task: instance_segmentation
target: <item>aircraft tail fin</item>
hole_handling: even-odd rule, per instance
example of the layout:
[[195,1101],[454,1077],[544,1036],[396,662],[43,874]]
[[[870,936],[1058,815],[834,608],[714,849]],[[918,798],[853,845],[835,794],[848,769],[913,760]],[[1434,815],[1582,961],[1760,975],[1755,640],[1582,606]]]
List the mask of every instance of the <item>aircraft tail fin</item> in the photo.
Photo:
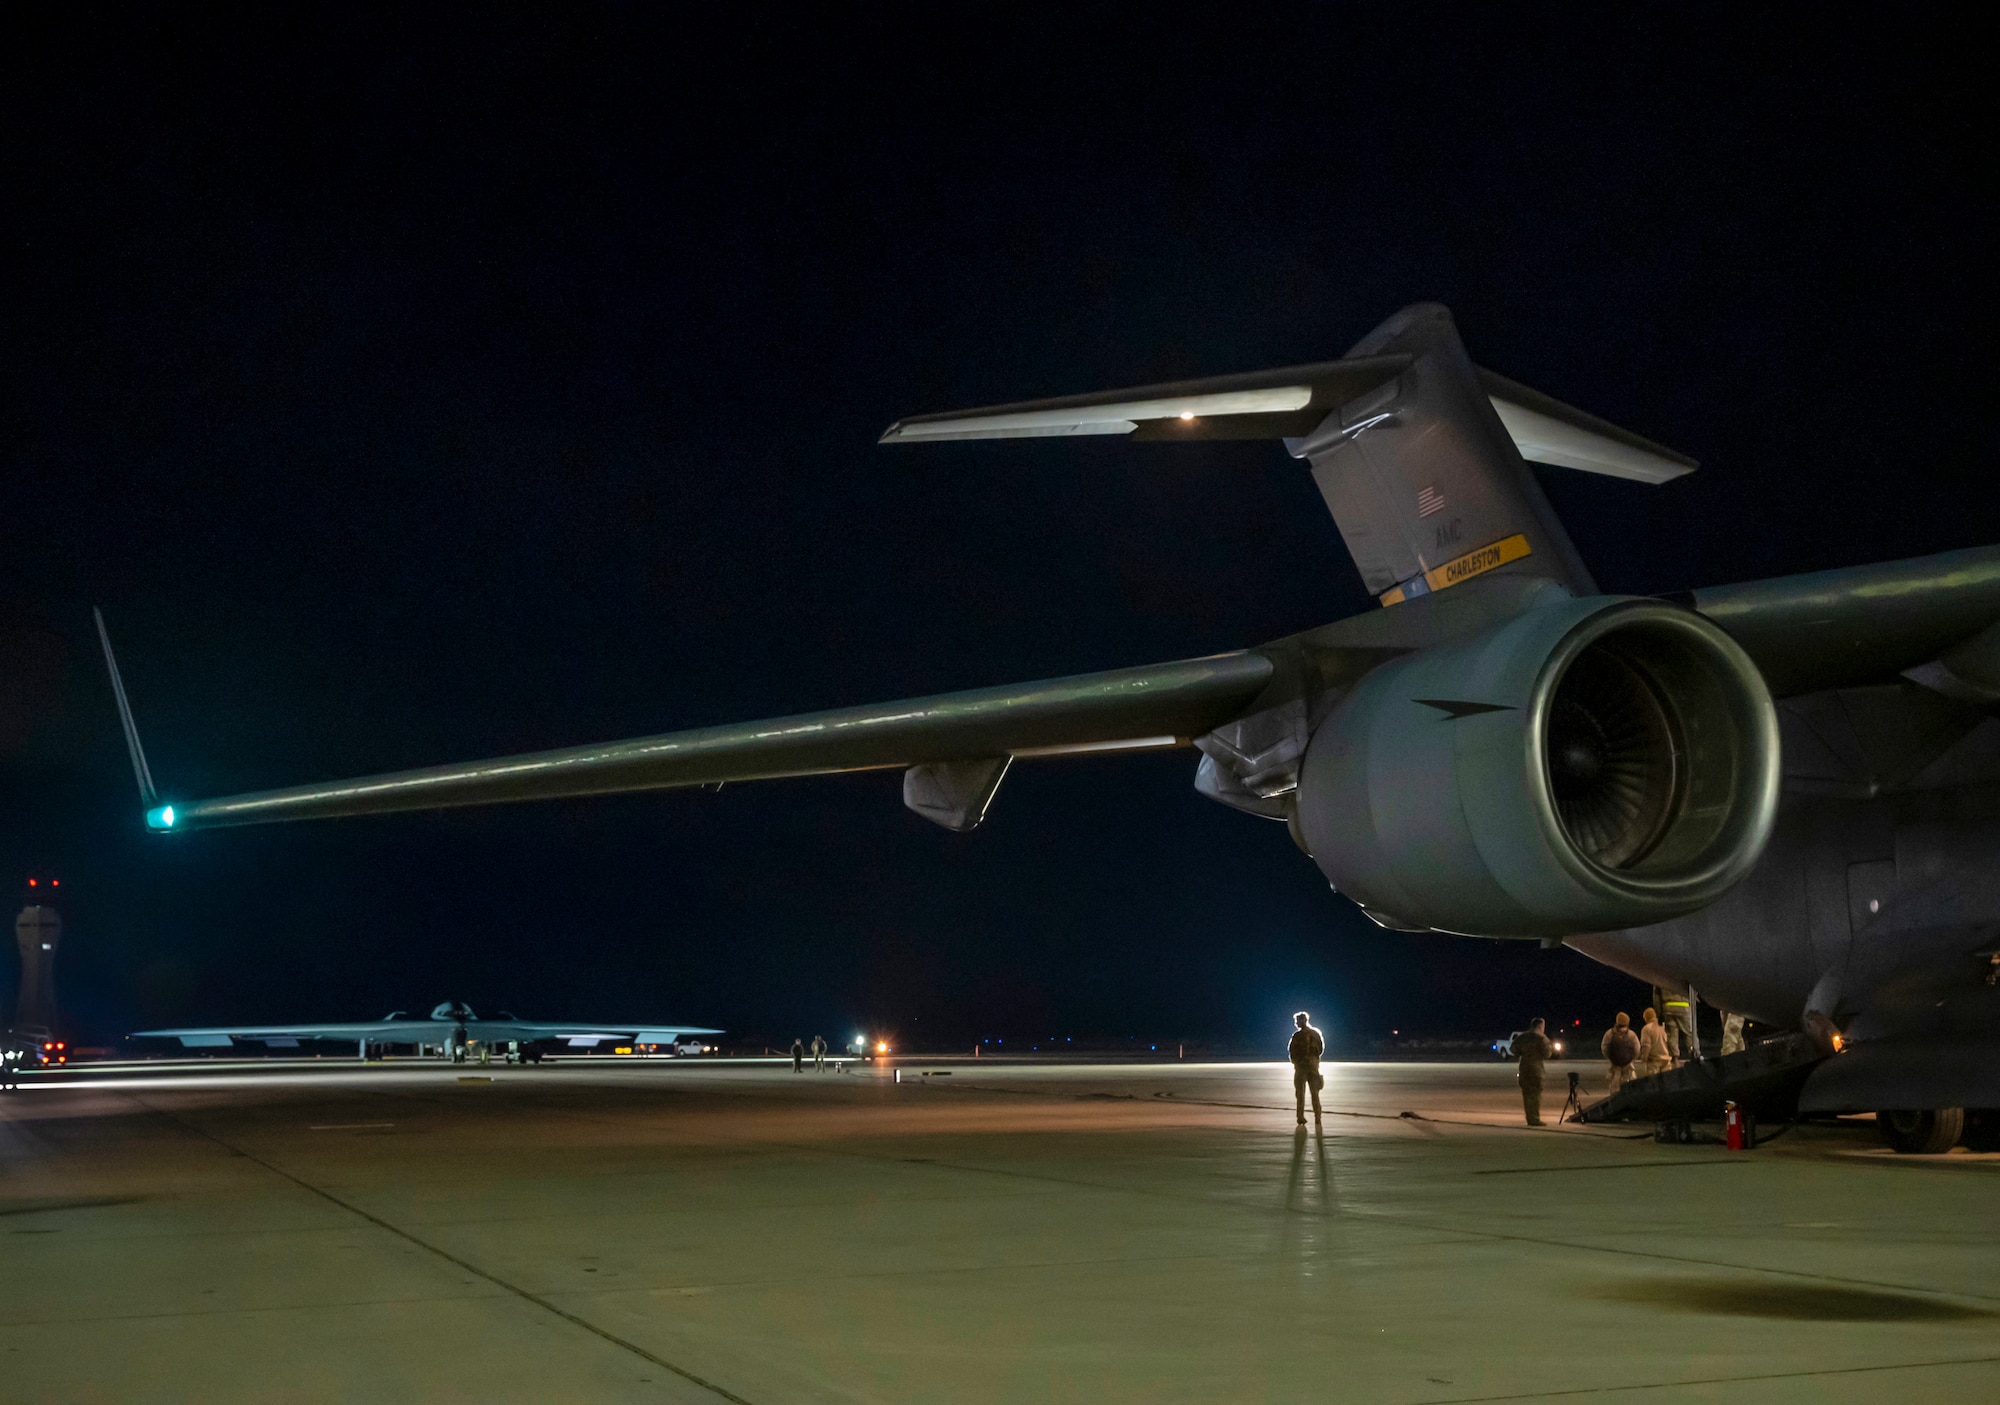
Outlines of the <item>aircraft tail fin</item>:
[[115,657],[101,610],[93,606],[93,613],[124,735],[139,791],[144,805],[150,809],[158,803],[157,792],[145,757],[129,701]]
[[[1462,345],[1448,310],[1437,304],[1420,304],[1399,311],[1354,347],[1349,356],[1408,355],[1411,363],[1396,379],[1331,411],[1311,434],[1285,443],[1294,457],[1305,459],[1369,592],[1387,607],[1492,573],[1548,578],[1578,595],[1598,593],[1593,579],[1515,444]],[[1543,410],[1540,417],[1555,426],[1567,423]]]
[[1471,363],[1445,307],[1423,303],[1401,310],[1338,361],[904,419],[881,435],[884,443],[1084,435],[1127,435],[1136,440],[1281,438],[1294,457],[1305,458],[1370,592],[1389,605],[1493,571],[1550,577],[1583,594],[1596,588],[1523,459],[1656,484],[1692,471],[1695,461]]

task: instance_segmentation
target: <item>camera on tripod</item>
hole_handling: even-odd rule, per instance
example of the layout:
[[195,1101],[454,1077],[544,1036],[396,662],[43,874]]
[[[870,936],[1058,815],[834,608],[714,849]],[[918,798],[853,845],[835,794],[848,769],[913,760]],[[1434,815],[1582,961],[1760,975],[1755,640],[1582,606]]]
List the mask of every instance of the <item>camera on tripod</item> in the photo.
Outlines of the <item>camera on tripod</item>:
[[1582,1109],[1581,1104],[1580,1073],[1571,1069],[1568,1073],[1568,1096],[1558,1120],[1559,1124],[1574,1120],[1579,1120]]

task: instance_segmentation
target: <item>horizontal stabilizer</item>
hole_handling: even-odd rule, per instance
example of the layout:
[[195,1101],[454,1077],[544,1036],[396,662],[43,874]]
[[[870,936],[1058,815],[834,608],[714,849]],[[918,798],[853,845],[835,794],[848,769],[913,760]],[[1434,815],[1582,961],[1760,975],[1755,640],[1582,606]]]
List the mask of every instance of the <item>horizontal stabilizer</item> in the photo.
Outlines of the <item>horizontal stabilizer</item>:
[[1411,362],[1406,354],[1360,358],[1091,394],[1015,403],[966,411],[919,416],[898,421],[880,436],[883,443],[1089,435],[1128,435],[1148,424],[1160,428],[1160,438],[1278,438],[1309,433],[1330,412],[1396,378]]
[[1656,484],[1690,473],[1698,466],[1695,461],[1481,367],[1477,375],[1504,427],[1525,460]]
[[[1273,370],[919,416],[898,421],[882,434],[880,443],[901,443],[1124,434],[1140,440],[1284,439],[1306,437],[1337,411],[1399,377],[1414,358],[1392,353]],[[1495,373],[1479,370],[1480,383],[1523,459],[1655,484],[1692,472],[1695,461]]]

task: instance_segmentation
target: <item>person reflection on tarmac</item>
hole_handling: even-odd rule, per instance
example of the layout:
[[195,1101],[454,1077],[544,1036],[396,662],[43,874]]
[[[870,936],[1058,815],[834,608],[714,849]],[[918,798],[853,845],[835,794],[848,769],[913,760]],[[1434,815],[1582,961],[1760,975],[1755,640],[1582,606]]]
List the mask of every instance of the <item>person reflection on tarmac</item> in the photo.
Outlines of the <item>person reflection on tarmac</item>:
[[1308,1012],[1301,1011],[1294,1016],[1296,1029],[1289,1042],[1288,1053],[1294,1072],[1294,1083],[1298,1125],[1305,1126],[1305,1095],[1310,1089],[1313,1115],[1317,1124],[1322,1114],[1320,1096],[1323,1085],[1320,1063],[1325,1047],[1323,1034],[1311,1025]]

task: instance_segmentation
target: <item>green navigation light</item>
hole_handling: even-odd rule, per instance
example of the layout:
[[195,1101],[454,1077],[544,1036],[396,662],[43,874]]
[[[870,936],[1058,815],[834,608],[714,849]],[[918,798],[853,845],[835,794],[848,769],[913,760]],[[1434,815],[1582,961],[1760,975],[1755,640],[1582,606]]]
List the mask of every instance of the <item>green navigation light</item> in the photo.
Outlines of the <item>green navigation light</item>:
[[146,813],[146,823],[151,829],[163,831],[172,829],[177,821],[173,805],[163,805]]

